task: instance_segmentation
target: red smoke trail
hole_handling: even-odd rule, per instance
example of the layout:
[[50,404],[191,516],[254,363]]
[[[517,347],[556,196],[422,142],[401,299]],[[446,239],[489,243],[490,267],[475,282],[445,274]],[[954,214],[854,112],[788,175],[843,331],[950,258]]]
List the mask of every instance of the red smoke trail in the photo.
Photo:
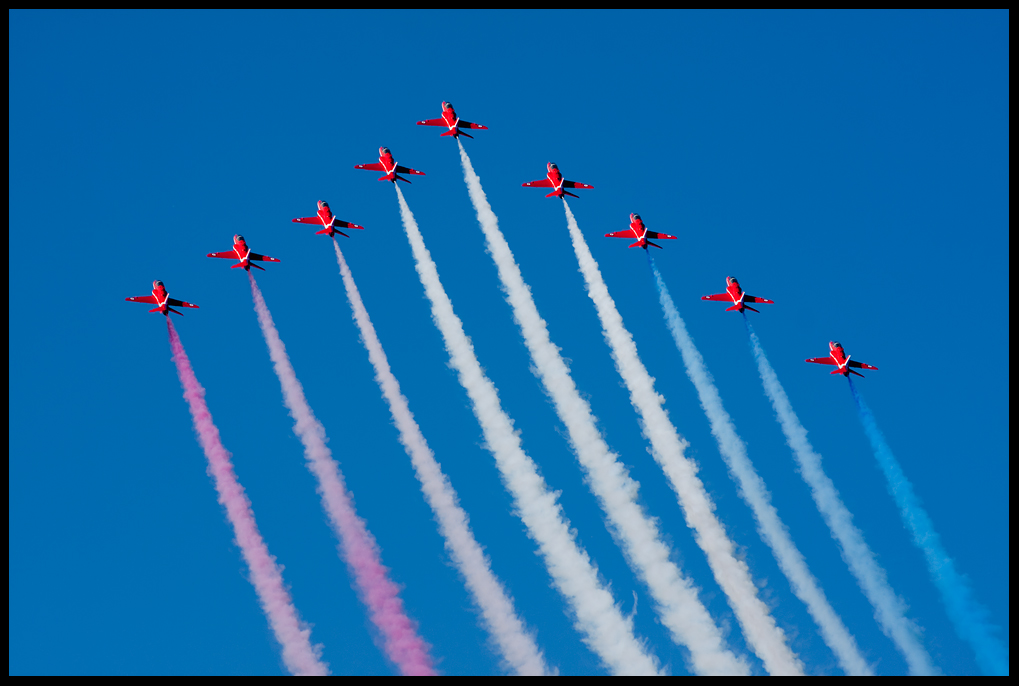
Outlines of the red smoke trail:
[[174,361],[193,420],[195,430],[208,462],[208,473],[214,478],[220,504],[225,507],[239,546],[250,571],[250,579],[276,638],[283,648],[283,659],[289,671],[296,675],[328,675],[328,668],[320,659],[321,646],[311,646],[309,628],[303,628],[290,596],[283,583],[281,570],[270,553],[257,527],[250,503],[234,472],[229,453],[222,445],[219,434],[204,399],[205,391],[197,380],[172,321],[167,317],[168,332]]
[[404,675],[435,675],[427,644],[418,636],[414,624],[405,613],[397,585],[389,579],[387,568],[382,565],[378,545],[363,520],[358,517],[338,466],[326,444],[325,432],[310,408],[253,274],[248,274],[257,316],[281,385],[285,403],[295,421],[294,431],[304,445],[307,466],[317,479],[324,509],[339,540],[341,555],[352,571],[361,599],[368,607],[371,620],[383,634],[385,653],[399,668]]

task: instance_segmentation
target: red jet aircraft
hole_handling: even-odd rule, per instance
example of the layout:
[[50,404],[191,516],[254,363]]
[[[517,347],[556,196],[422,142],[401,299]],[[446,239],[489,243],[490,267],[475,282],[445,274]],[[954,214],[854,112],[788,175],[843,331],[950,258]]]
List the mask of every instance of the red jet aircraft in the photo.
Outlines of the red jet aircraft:
[[323,225],[326,227],[315,234],[327,234],[332,238],[336,233],[349,238],[348,235],[336,229],[337,226],[347,228],[351,228],[363,230],[363,226],[358,225],[338,220],[332,213],[327,202],[319,200],[318,206],[317,216],[313,217],[294,218],[291,222],[319,225]]
[[474,139],[472,136],[460,130],[460,127],[471,129],[487,130],[488,127],[460,119],[456,114],[451,103],[442,102],[442,117],[438,119],[430,119],[417,122],[417,125],[438,126],[446,126],[449,130],[439,135],[442,136],[450,136],[457,138],[461,135]]
[[638,214],[630,213],[630,227],[628,230],[605,234],[605,237],[634,238],[638,240],[627,247],[640,247],[646,250],[648,245],[660,248],[663,247],[648,240],[649,238],[658,239],[677,239],[677,236],[649,231]]
[[547,178],[540,180],[522,184],[523,187],[529,187],[553,188],[555,189],[544,197],[556,197],[563,198],[564,194],[580,198],[574,194],[562,189],[564,188],[591,189],[595,188],[593,186],[581,183],[565,180],[555,163],[548,162],[547,167]]
[[126,298],[126,301],[138,302],[158,305],[148,312],[159,312],[167,316],[170,311],[181,315],[183,314],[170,306],[193,308],[198,308],[198,305],[175,299],[169,298],[166,290],[162,281],[156,280],[153,283],[152,295]]
[[264,268],[256,264],[252,264],[252,261],[280,262],[279,259],[251,252],[245,241],[244,237],[240,235],[233,236],[234,244],[233,251],[209,253],[207,257],[217,258],[234,259],[239,260],[238,264],[232,265],[231,268],[242,268],[247,272],[253,267],[264,271]]
[[830,356],[822,358],[810,358],[804,361],[811,363],[834,365],[838,367],[837,369],[832,371],[831,374],[841,374],[847,378],[850,374],[855,374],[862,377],[864,376],[858,372],[854,371],[849,368],[861,368],[871,370],[878,370],[878,368],[864,363],[850,360],[839,342],[830,342],[829,347],[831,352]]
[[727,276],[726,279],[727,286],[726,293],[703,296],[701,299],[707,301],[718,301],[727,302],[731,300],[734,304],[725,311],[738,311],[742,313],[746,310],[750,310],[756,312],[760,311],[745,304],[747,303],[774,304],[774,301],[758,297],[748,295],[743,291],[735,277]]
[[390,150],[385,147],[379,147],[379,163],[356,165],[354,169],[361,169],[386,172],[378,181],[390,181],[395,184],[397,180],[401,180],[410,183],[410,181],[400,176],[400,173],[420,175],[425,175],[423,172],[397,165]]

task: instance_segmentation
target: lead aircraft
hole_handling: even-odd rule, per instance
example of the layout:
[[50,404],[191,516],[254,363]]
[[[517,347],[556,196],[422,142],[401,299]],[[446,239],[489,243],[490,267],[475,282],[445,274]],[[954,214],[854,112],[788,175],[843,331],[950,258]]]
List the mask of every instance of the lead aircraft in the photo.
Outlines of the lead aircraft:
[[410,181],[398,175],[403,174],[425,175],[424,172],[418,171],[407,167],[401,166],[396,163],[390,150],[386,147],[379,147],[379,163],[356,165],[354,169],[360,169],[385,172],[384,176],[380,177],[378,181],[390,181],[395,184],[397,180],[401,180],[410,183]]
[[183,314],[170,306],[192,308],[198,309],[198,305],[175,299],[169,298],[163,282],[159,280],[154,280],[153,285],[152,294],[147,296],[128,297],[124,300],[129,301],[158,305],[148,312],[159,312],[167,316],[171,311],[181,315]]
[[830,356],[821,358],[810,358],[805,360],[805,362],[829,365],[834,365],[838,367],[837,369],[832,371],[831,374],[840,374],[848,378],[849,374],[854,374],[863,377],[863,375],[849,368],[859,368],[871,370],[878,370],[878,368],[864,363],[850,360],[850,356],[846,355],[840,342],[829,342],[829,347],[831,352]]
[[627,247],[640,247],[646,250],[648,245],[650,245],[661,249],[663,247],[648,240],[649,238],[658,239],[677,239],[677,237],[672,235],[649,231],[638,214],[630,213],[630,227],[628,230],[605,234],[605,237],[634,238],[638,240]]
[[336,233],[349,238],[348,235],[336,229],[337,226],[345,228],[351,228],[363,230],[364,227],[337,219],[332,213],[328,203],[320,200],[318,204],[317,216],[311,217],[293,218],[292,222],[317,225],[324,225],[325,228],[316,232],[316,235],[323,234],[327,234],[332,238]]
[[460,128],[487,130],[488,127],[460,119],[456,114],[452,104],[442,101],[442,117],[438,119],[431,119],[418,121],[416,125],[437,126],[445,126],[449,129],[439,136],[451,136],[457,139],[461,135],[474,139],[472,136],[460,130]]
[[207,254],[207,257],[215,258],[234,259],[238,259],[238,264],[232,265],[231,268],[242,268],[247,272],[252,267],[265,271],[263,267],[250,262],[255,261],[280,262],[279,259],[255,253],[253,253],[247,245],[243,236],[236,234],[233,238],[234,243],[233,250],[224,252],[215,252]]
[[774,301],[763,298],[748,295],[741,288],[735,277],[727,276],[726,281],[727,286],[726,293],[703,296],[701,299],[707,301],[719,301],[726,302],[731,300],[734,304],[725,311],[738,311],[742,313],[746,310],[760,312],[754,308],[747,306],[746,303],[770,304],[774,304]]
[[525,183],[521,185],[524,187],[552,188],[555,189],[544,197],[557,197],[562,198],[566,195],[579,198],[580,197],[562,189],[564,188],[587,189],[593,189],[593,186],[577,182],[565,180],[555,163],[548,162],[547,165],[547,177],[541,180]]

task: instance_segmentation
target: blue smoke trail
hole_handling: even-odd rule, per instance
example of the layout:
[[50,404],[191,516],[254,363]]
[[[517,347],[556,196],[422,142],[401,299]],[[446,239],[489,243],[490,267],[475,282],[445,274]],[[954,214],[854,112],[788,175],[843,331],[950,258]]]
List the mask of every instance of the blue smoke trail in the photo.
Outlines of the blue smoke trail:
[[941,594],[948,614],[961,638],[970,643],[976,654],[976,662],[985,675],[1009,675],[1008,650],[998,638],[992,635],[995,628],[988,621],[989,612],[976,601],[968,579],[957,571],[954,562],[945,550],[931,520],[891,451],[872,414],[850,378],[849,384],[865,431],[879,465],[886,478],[889,490],[895,500],[907,529],[912,534],[915,545],[923,552],[933,581]]
[[800,474],[809,486],[813,500],[841,550],[842,557],[875,611],[874,616],[883,631],[894,643],[906,661],[910,675],[928,675],[940,673],[922,644],[919,627],[907,617],[907,606],[889,584],[887,576],[841,498],[833,482],[824,471],[821,457],[813,448],[802,425],[766,356],[754,330],[744,312],[743,318],[754,359],[757,364],[765,393],[771,403],[795,460]]

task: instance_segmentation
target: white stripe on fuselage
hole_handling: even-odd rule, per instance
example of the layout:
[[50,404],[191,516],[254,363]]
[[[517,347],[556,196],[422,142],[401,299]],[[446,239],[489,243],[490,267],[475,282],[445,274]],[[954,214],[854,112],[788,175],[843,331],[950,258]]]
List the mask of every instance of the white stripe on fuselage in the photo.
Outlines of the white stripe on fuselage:
[[236,256],[237,255],[240,262],[243,264],[247,259],[250,254],[250,248],[248,248],[248,250],[246,254],[242,257],[241,257],[239,252],[235,246],[234,251]]

